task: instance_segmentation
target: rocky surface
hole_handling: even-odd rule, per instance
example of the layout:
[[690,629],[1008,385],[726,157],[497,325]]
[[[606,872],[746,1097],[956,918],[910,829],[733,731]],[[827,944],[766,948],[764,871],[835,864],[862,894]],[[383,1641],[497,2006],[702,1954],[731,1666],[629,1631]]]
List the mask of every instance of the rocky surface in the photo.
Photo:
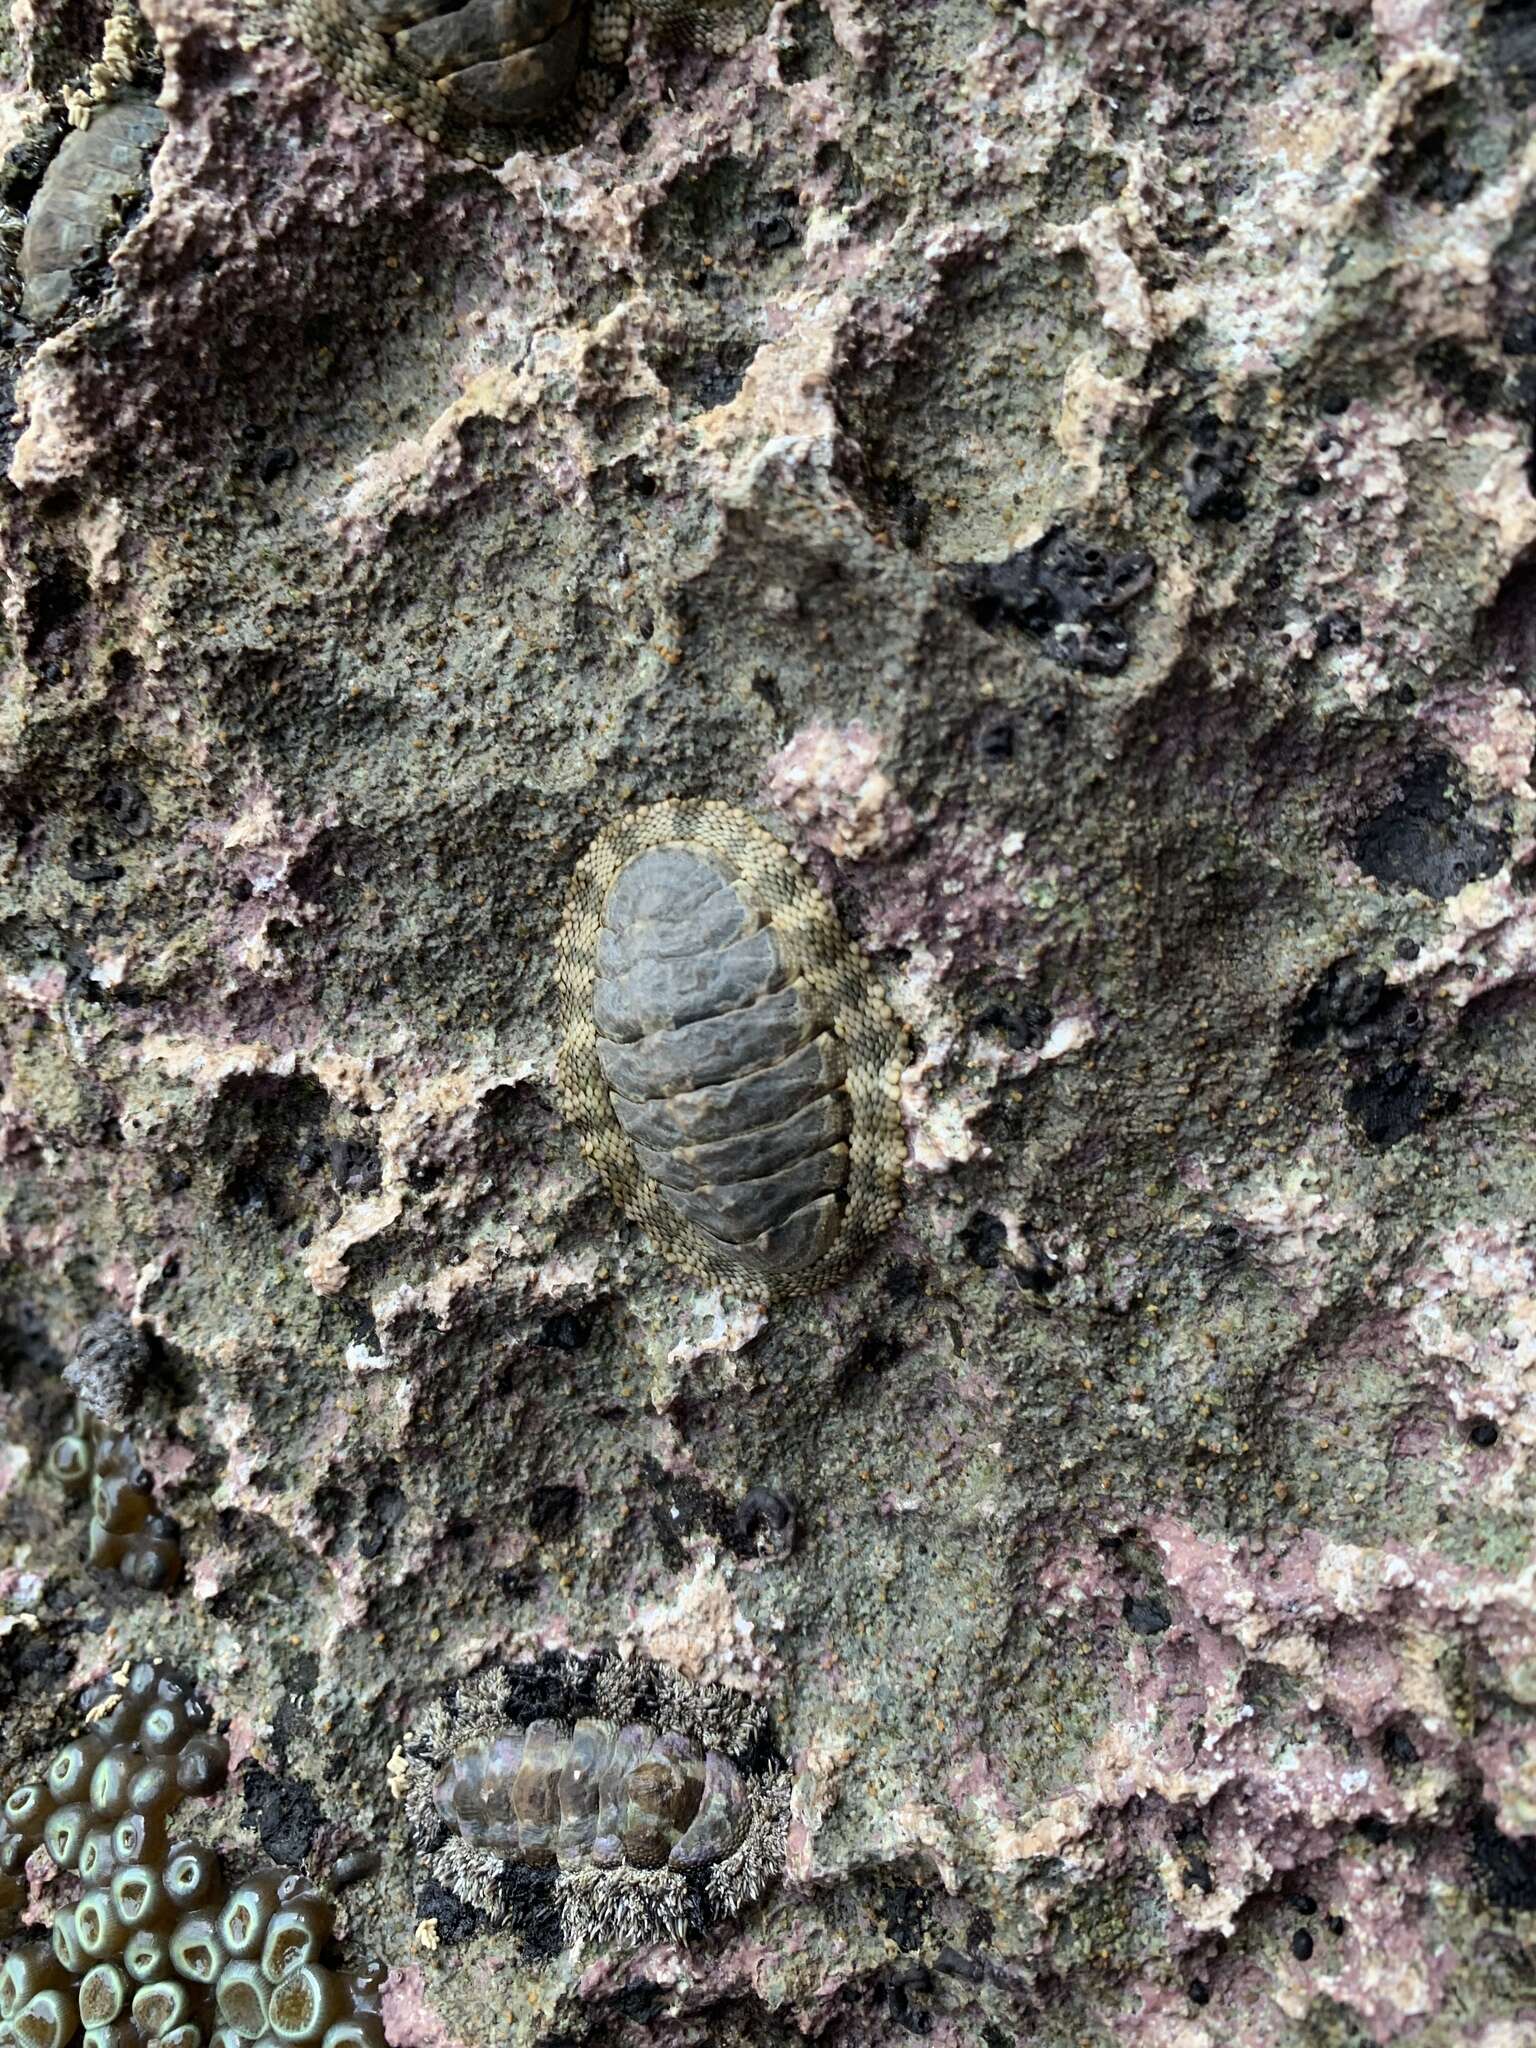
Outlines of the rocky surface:
[[[1529,428],[1536,409],[1536,25],[1525,1],[785,0],[735,58],[632,52],[627,90],[574,150],[457,163],[337,93],[272,10],[217,0],[150,0],[145,38],[87,6],[12,9],[1,125],[8,251],[68,121],[94,98],[152,87],[168,122],[144,198],[51,332],[9,325],[0,720],[0,1476],[6,1512],[0,1698],[15,1776],[73,1728],[73,1691],[132,1653],[175,1657],[206,1681],[243,1774],[246,1844],[341,1887],[348,1945],[392,1964],[383,2015],[393,2044],[880,2042],[1519,2048],[1536,2031],[1536,1575],[1531,1542],[1536,1373],[1536,714]],[[615,810],[671,794],[747,805],[804,854],[912,1032],[904,1219],[846,1285],[772,1307],[694,1287],[614,1215],[555,1111],[553,941],[569,867]],[[494,1661],[639,1646],[686,1677],[759,1695],[797,1782],[785,1883],[696,1947],[530,1958],[448,1898],[415,1894],[391,1755],[426,1701]],[[115,1309],[150,1346],[131,1434],[187,1556],[171,1597],[87,1569],[83,1515],[47,1482],[77,1338]],[[765,1488],[790,1541],[759,1540]]]

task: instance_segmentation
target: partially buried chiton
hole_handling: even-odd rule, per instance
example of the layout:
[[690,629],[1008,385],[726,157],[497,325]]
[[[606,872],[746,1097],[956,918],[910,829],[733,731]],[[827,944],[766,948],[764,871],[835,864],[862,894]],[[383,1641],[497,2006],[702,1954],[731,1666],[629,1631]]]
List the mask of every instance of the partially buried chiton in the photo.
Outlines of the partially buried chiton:
[[558,1075],[566,1113],[613,1198],[669,1259],[697,1275],[765,1295],[788,1296],[817,1289],[843,1274],[896,1217],[904,1152],[899,1106],[904,1036],[864,959],[843,932],[832,906],[784,846],[744,813],[719,801],[668,801],[624,815],[602,831],[575,869],[558,945],[562,1038]]
[[86,127],[70,132],[47,170],[28,214],[17,267],[24,287],[20,309],[26,320],[43,327],[55,322],[68,310],[79,276],[101,262],[121,231],[125,217],[147,192],[149,162],[166,132],[167,116],[144,94],[131,94],[96,111]]

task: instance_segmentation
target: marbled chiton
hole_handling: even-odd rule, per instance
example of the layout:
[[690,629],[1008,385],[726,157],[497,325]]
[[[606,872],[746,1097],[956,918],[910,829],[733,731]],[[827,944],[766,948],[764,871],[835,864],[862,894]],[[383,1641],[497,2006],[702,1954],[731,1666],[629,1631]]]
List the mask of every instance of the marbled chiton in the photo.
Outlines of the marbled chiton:
[[810,1291],[840,1276],[895,1218],[904,1151],[898,1099],[905,1048],[901,1027],[825,897],[782,845],[747,815],[719,801],[671,801],[636,811],[611,823],[588,848],[573,876],[558,948],[562,1027],[559,1079],[566,1112],[609,1191],[667,1258],[700,1276],[779,1297]]

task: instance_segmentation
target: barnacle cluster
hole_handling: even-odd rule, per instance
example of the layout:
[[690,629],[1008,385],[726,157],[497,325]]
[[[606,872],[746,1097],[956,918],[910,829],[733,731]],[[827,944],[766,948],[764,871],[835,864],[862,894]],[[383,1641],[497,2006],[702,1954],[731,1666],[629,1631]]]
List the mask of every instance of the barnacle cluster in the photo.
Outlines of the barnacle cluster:
[[991,632],[1006,625],[1037,638],[1048,655],[1064,665],[1090,674],[1117,675],[1126,667],[1133,648],[1123,615],[1128,607],[1151,588],[1156,572],[1151,556],[1140,550],[1115,553],[1056,526],[1027,548],[999,562],[974,562],[957,567],[955,589],[980,624]]
[[661,1666],[605,1658],[569,1661],[546,1703],[564,1710],[517,1719],[518,1674],[496,1668],[464,1683],[452,1703],[437,1703],[408,1747],[408,1821],[438,1884],[500,1925],[553,1905],[568,1946],[636,1946],[655,1939],[685,1940],[757,1898],[784,1863],[788,1777],[765,1749],[761,1708],[726,1688],[692,1685]]
[[66,2048],[83,2028],[86,2048],[204,2048],[262,2047],[384,2048],[377,1970],[344,1974],[325,1961],[332,1933],[332,1909],[301,1874],[266,1868],[230,1884],[217,1852],[191,1839],[172,1839],[169,1820],[185,1797],[215,1793],[225,1781],[229,1753],[189,1680],[146,1661],[98,1690],[82,1734],[59,1750],[42,1779],[18,1787],[5,1802],[0,1852],[0,1899],[12,1924],[27,1892],[24,1872],[38,1849],[83,1887],[76,1902],[54,1911],[49,1939],[15,1946],[0,1967],[0,2039],[13,2048]]
[[155,1510],[152,1481],[140,1465],[131,1439],[102,1421],[82,1403],[77,1403],[73,1428],[50,1446],[47,1468],[68,1496],[90,1494],[92,1511],[87,1550],[89,1562],[105,1569],[115,1569],[126,1582],[145,1591],[168,1591],[178,1582],[183,1565],[179,1523],[172,1517]]

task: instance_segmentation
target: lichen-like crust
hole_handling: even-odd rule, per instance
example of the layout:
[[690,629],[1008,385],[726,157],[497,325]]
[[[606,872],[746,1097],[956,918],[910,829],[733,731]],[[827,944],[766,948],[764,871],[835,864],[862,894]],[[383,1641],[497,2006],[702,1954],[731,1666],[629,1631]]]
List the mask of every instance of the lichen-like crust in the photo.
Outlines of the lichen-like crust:
[[394,118],[417,136],[456,155],[495,166],[519,147],[562,149],[576,142],[617,92],[637,19],[647,19],[667,42],[717,55],[731,53],[764,24],[771,0],[470,0],[456,7],[448,0],[291,0],[291,24],[316,60],[349,96]]
[[[898,1093],[906,1052],[904,1035],[863,957],[844,934],[832,906],[784,846],[746,814],[723,802],[686,800],[638,809],[610,823],[587,849],[572,877],[556,953],[562,1039],[557,1074],[566,1114],[610,1194],[670,1261],[705,1279],[780,1298],[817,1290],[845,1274],[898,1214],[904,1148]],[[666,874],[636,865],[661,849],[674,849],[734,894],[741,919],[712,954],[703,943],[680,975],[634,957],[630,898],[651,906]],[[615,1030],[640,1033],[632,1049],[603,1036],[597,1012],[606,1000]],[[647,1100],[630,1101],[609,1083],[633,1070],[642,1074]],[[627,870],[642,877],[612,912],[624,930],[606,928],[615,885]],[[692,1003],[674,1020],[656,1013],[674,986]],[[809,1061],[816,1071],[807,1087],[789,1071]],[[714,904],[679,916],[721,919]],[[690,874],[685,858],[676,864],[681,888]],[[657,927],[635,911],[641,934]]]

